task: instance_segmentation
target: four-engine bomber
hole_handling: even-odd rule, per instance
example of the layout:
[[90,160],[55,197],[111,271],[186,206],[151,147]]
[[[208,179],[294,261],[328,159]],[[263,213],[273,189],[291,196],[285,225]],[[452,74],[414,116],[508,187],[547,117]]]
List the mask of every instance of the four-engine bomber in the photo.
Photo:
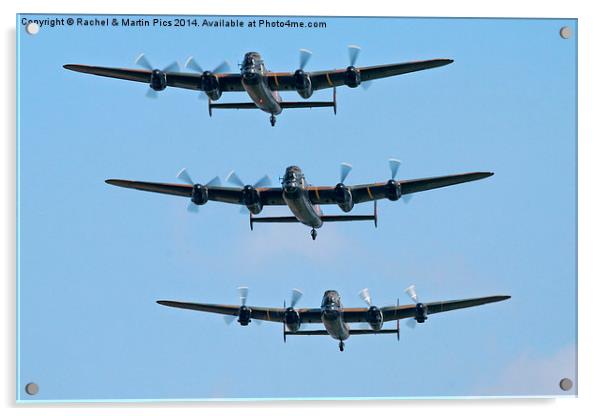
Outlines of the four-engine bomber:
[[[414,303],[400,306],[398,300],[396,305],[382,307],[374,306],[368,289],[364,289],[358,294],[368,307],[359,307],[347,308],[343,307],[339,293],[334,290],[325,290],[320,308],[295,308],[303,293],[297,289],[292,290],[291,300],[288,307],[285,300],[282,308],[247,306],[248,287],[239,287],[240,305],[207,304],[161,300],[156,302],[165,306],[215,313],[224,315],[226,322],[230,323],[236,319],[243,326],[248,326],[252,319],[281,323],[283,327],[283,336],[285,343],[288,335],[328,335],[339,341],[339,350],[344,351],[345,341],[352,335],[375,334],[396,334],[398,341],[400,332],[399,323],[400,319],[408,319],[408,326],[413,327],[418,323],[425,323],[428,314],[433,314],[507,300],[511,296],[493,296],[447,301],[423,303],[418,301],[415,286],[411,285],[405,291]],[[303,328],[307,324],[322,324],[324,329],[312,330]],[[383,324],[390,321],[396,321],[396,328],[383,328]],[[368,328],[351,328],[350,324],[366,324]]]
[[[135,62],[144,69],[130,69],[71,64],[64,65],[64,69],[95,75],[145,83],[149,85],[148,97],[156,97],[158,91],[164,91],[168,86],[200,91],[208,98],[208,106],[210,117],[213,109],[259,109],[269,114],[272,127],[276,122],[276,116],[285,109],[298,108],[331,107],[336,115],[336,87],[346,86],[353,88],[363,85],[368,85],[370,81],[438,67],[453,63],[452,59],[441,59],[361,67],[355,66],[361,49],[355,45],[348,45],[349,65],[343,69],[308,72],[304,70],[312,54],[308,49],[300,49],[299,68],[292,72],[272,72],[267,69],[259,52],[247,52],[244,56],[239,73],[228,73],[230,66],[226,60],[211,70],[203,69],[192,56],[186,60],[185,67],[194,73],[179,72],[179,64],[175,62],[162,69],[158,69],[151,64],[144,54],[139,55]],[[301,98],[308,99],[317,91],[327,88],[333,88],[333,101],[283,101],[279,94],[280,91],[296,91]],[[226,92],[246,92],[252,102],[224,103],[215,103]]]
[[[348,185],[344,183],[352,167],[347,163],[341,164],[340,181],[336,186],[314,186],[308,184],[302,171],[298,166],[290,166],[286,168],[280,187],[270,187],[270,178],[266,175],[252,185],[243,182],[233,170],[228,176],[226,180],[237,187],[220,187],[220,179],[216,177],[204,185],[194,181],[185,169],[181,170],[177,177],[187,184],[173,184],[111,179],[106,181],[110,185],[190,198],[189,211],[197,211],[198,207],[210,201],[242,205],[248,210],[251,230],[255,223],[301,223],[311,228],[311,237],[315,240],[317,236],[317,230],[326,222],[359,221],[373,221],[377,226],[377,200],[386,199],[393,201],[408,197],[414,193],[482,179],[494,174],[490,172],[475,172],[419,179],[403,180],[395,180],[401,162],[396,159],[390,159],[391,180],[361,185]],[[345,213],[351,212],[355,205],[373,201],[375,210],[369,215],[324,215],[320,205],[337,205]],[[293,216],[267,217],[257,217],[265,206],[287,205]]]

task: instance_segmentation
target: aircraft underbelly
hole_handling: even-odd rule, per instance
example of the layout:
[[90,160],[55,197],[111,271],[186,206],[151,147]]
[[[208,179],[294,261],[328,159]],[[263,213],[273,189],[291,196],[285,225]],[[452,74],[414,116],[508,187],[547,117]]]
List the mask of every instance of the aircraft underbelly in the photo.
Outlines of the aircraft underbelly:
[[349,328],[347,324],[340,318],[332,320],[326,319],[323,315],[322,320],[323,324],[326,330],[331,337],[338,340],[346,340],[349,336]]
[[282,194],[287,205],[295,217],[303,224],[315,228],[320,228],[323,223],[320,217],[311,203],[305,192],[297,197],[289,198],[286,193]]
[[246,91],[251,99],[257,106],[260,109],[268,113],[276,115],[281,113],[283,111],[273,95],[272,92],[263,82],[259,82],[255,84],[250,84],[243,82],[243,86]]

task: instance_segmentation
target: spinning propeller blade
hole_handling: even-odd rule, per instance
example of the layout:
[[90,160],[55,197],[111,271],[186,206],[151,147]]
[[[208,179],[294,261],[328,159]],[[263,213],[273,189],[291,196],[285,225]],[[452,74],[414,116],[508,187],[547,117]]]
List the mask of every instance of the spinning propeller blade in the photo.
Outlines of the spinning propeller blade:
[[242,188],[243,187],[245,186],[244,183],[238,176],[235,172],[236,171],[231,171],[226,178],[226,181],[230,183],[238,186]]
[[[178,173],[176,177],[183,182],[188,184],[192,186],[196,185],[190,174],[188,172],[186,168],[182,168]],[[199,212],[199,207],[194,202],[190,201],[187,207],[187,212],[195,213]],[[221,182],[219,177],[216,176],[204,186],[219,186]]]
[[[148,70],[153,71],[155,68],[151,63],[144,53],[141,53],[135,60],[135,64],[144,68]],[[179,65],[177,61],[175,61],[163,68],[162,72],[175,72],[179,71]]]
[[[390,169],[391,171],[391,178],[394,179],[396,178],[399,168],[401,164],[401,161],[397,159],[392,158],[388,160]],[[402,195],[402,199],[405,204],[409,203],[412,198],[412,194],[408,194],[406,195]]]
[[202,68],[198,63],[193,56],[189,56],[185,62],[185,68],[190,69],[196,72],[200,73],[204,72]]
[[368,306],[372,306],[372,302],[370,293],[369,292],[368,288],[365,288],[361,290],[358,295]]
[[293,289],[291,295],[291,299],[290,306],[294,308],[300,299],[303,295],[303,293],[298,289]]
[[212,72],[215,74],[223,73],[231,71],[230,70],[230,65],[228,61],[224,60],[224,61],[214,68]]
[[[144,68],[150,71],[154,71],[155,69],[144,53],[140,53],[135,60],[135,64]],[[179,71],[179,65],[177,61],[175,61],[164,68],[161,72],[175,72]],[[154,89],[149,87],[145,97],[154,99],[158,97],[158,93]]]
[[312,55],[312,52],[307,49],[300,49],[299,52],[299,67],[302,71],[304,69],[310,59]]
[[391,178],[394,179],[396,178],[399,168],[401,164],[401,161],[397,159],[392,158],[388,160],[388,161],[391,172]]
[[[195,72],[201,73],[205,72],[201,66],[196,60],[193,56],[189,56],[185,62],[185,67],[194,71]],[[216,74],[230,71],[230,64],[225,60],[209,72]]]
[[411,298],[414,303],[418,303],[418,297],[415,289],[415,285],[413,284],[404,290],[407,295]]
[[343,183],[349,174],[352,169],[352,165],[348,163],[343,162],[340,166],[340,182]]
[[138,56],[135,60],[135,64],[152,71],[153,67],[149,60],[146,57],[144,53],[142,53],[138,55]]
[[[235,171],[231,171],[226,178],[226,181],[230,183],[239,187],[244,188],[245,184],[243,180],[237,175]],[[270,177],[266,174],[252,185],[254,188],[261,187],[265,187],[270,186],[271,182]]]
[[194,185],[194,182],[189,174],[186,169],[187,168],[182,168],[177,175],[177,178],[188,184],[193,185]]
[[361,49],[359,46],[355,45],[348,45],[348,50],[349,56],[350,66],[355,66],[355,64],[358,58]]
[[267,187],[271,185],[271,181],[270,177],[266,174],[261,178],[253,185],[255,188],[260,187]]
[[242,306],[246,306],[246,303],[248,295],[248,291],[249,291],[248,287],[247,287],[242,286],[237,289],[239,293],[241,304]]
[[163,68],[163,72],[179,72],[180,69],[179,64],[177,61],[175,61]]
[[208,182],[207,182],[206,186],[221,186],[221,179],[218,177],[220,176],[216,176],[213,178]]
[[199,211],[199,206],[195,204],[192,201],[188,203],[187,207],[187,211],[191,213],[198,213]]

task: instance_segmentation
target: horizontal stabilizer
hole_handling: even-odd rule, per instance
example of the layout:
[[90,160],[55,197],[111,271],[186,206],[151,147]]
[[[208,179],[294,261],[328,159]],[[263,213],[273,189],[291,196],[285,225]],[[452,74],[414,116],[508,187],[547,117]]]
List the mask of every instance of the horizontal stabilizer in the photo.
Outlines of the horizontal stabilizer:
[[292,332],[290,331],[285,331],[285,335],[309,335],[307,336],[316,335],[329,335],[327,331],[325,330],[303,330],[301,331]]
[[371,334],[375,335],[384,334],[397,334],[399,330],[395,329],[382,329],[378,331],[375,331],[371,329],[350,329],[350,335],[358,335]]
[[252,102],[236,103],[216,103],[210,102],[209,105],[210,110],[213,109],[258,109],[258,107]]
[[357,221],[376,221],[376,215],[325,215],[321,217],[322,221],[327,222],[336,222]]
[[253,223],[295,223],[300,221],[295,217],[293,216],[271,217],[257,217],[251,216],[250,218],[250,222]]
[[[397,334],[399,330],[395,329],[382,329],[378,331],[375,331],[371,329],[349,329],[350,335],[358,335],[371,334],[375,335],[384,334]],[[329,335],[326,330],[301,330],[296,332],[286,331],[285,334],[286,336],[293,335],[305,335],[309,336],[318,335]]]
[[[302,108],[325,107],[335,107],[335,101],[315,101],[313,102],[280,102],[281,109]],[[252,102],[236,103],[216,103],[210,102],[209,107],[210,111],[213,109],[259,109],[256,104]]]
[[[374,221],[376,227],[377,221],[377,215],[323,215],[321,217],[322,221],[327,222],[338,222],[361,221]],[[255,217],[252,215],[250,215],[250,225],[253,230],[253,223],[296,223],[300,221],[294,216],[268,217]]]
[[279,105],[284,109],[297,108],[330,107],[335,107],[335,101],[321,101],[307,102],[301,101],[303,102],[280,102]]

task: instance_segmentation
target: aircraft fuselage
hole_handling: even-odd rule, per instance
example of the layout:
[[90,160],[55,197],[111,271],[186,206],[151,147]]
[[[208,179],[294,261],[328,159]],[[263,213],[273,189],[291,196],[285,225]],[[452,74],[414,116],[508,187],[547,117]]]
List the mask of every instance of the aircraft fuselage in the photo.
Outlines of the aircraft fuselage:
[[272,115],[279,115],[283,110],[279,104],[279,95],[270,89],[265,74],[266,70],[260,55],[256,52],[250,52],[245,54],[244,60],[241,66],[242,85],[249,96],[258,108]]
[[336,340],[343,341],[350,337],[349,325],[343,320],[343,314],[341,309],[340,296],[335,290],[329,290],[325,292],[322,302],[321,309],[321,319],[324,326],[329,335]]
[[321,217],[319,208],[311,203],[306,185],[304,176],[300,168],[296,166],[291,166],[286,169],[285,174],[282,180],[283,198],[293,215],[303,224],[313,228],[320,228],[323,223]]

